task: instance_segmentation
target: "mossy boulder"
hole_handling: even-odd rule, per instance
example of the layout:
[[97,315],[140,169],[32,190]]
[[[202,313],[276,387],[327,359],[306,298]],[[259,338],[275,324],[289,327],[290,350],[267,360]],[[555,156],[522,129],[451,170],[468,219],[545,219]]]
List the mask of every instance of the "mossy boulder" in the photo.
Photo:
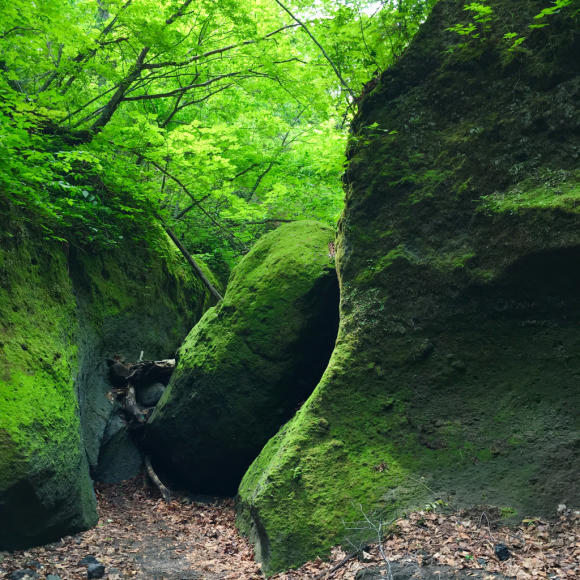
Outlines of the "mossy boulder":
[[64,534],[88,528],[97,522],[96,503],[82,441],[74,380],[77,366],[76,323],[76,305],[72,285],[68,275],[66,253],[56,246],[31,238],[27,229],[3,230],[0,246],[0,519],[0,548],[8,548],[53,540]]
[[114,406],[105,395],[110,389],[107,379],[105,357],[117,353],[137,360],[141,349],[153,359],[171,355],[208,304],[208,294],[189,271],[186,263],[175,253],[163,232],[149,237],[149,244],[128,238],[125,247],[106,252],[78,253],[65,244],[45,238],[41,230],[24,220],[21,212],[2,205],[2,232],[0,236],[0,527],[0,549],[22,547],[47,542],[94,525],[97,521],[96,502],[88,467],[97,465],[101,439]]
[[[256,553],[268,573],[326,554],[330,546],[348,539],[348,524],[377,509],[386,520],[405,510],[441,499],[453,506],[494,504],[524,515],[550,515],[559,503],[578,505],[578,421],[580,370],[580,195],[578,173],[580,119],[577,105],[580,88],[578,23],[570,9],[549,17],[547,28],[529,29],[545,2],[492,0],[493,20],[479,26],[479,37],[462,37],[448,29],[471,18],[460,0],[440,0],[403,58],[379,79],[375,89],[363,99],[353,125],[346,176],[347,205],[340,224],[337,251],[341,296],[341,322],[336,348],[320,384],[296,416],[272,438],[244,476],[238,493],[238,525],[256,544]],[[514,31],[527,39],[513,51],[505,35]]]
[[189,488],[199,492],[233,494],[245,470],[266,442],[310,394],[324,371],[335,342],[338,323],[338,286],[333,259],[329,258],[329,244],[334,238],[334,231],[315,222],[304,221],[285,225],[263,237],[233,271],[223,302],[208,311],[186,339],[178,354],[178,363],[168,387],[147,426],[147,441],[153,450],[156,465],[175,475]]

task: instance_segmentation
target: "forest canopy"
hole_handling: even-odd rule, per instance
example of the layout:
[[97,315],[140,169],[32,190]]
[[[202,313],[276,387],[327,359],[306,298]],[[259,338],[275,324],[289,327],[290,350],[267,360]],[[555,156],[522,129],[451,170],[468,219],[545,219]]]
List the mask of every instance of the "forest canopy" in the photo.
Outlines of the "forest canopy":
[[119,245],[138,220],[145,231],[159,221],[171,225],[192,252],[231,265],[264,231],[283,221],[311,218],[334,225],[341,209],[343,196],[340,183],[348,122],[365,84],[399,57],[434,3],[430,0],[369,1],[365,0],[251,0],[0,0],[2,17],[0,43],[0,200],[21,208],[24,216],[42,225],[47,236],[75,245],[98,244],[106,246]]

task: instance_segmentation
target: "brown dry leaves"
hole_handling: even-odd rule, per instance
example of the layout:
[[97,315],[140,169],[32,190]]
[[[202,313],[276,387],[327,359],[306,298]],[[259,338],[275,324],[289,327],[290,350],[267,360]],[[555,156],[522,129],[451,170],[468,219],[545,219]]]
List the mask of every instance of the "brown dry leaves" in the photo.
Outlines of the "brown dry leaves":
[[[254,580],[262,578],[251,547],[237,532],[232,500],[204,504],[175,500],[167,505],[145,490],[138,479],[115,486],[98,486],[100,523],[93,529],[46,546],[10,553],[0,553],[0,577],[5,577],[12,571],[28,567],[28,563],[35,560],[41,563],[40,575],[56,574],[65,580],[86,579],[86,568],[78,566],[78,562],[90,553],[106,566],[108,580],[137,579],[181,580],[191,578],[234,580]],[[515,530],[506,528],[495,529],[488,525],[487,515],[473,510],[470,515],[458,513],[448,515],[432,512],[417,512],[396,521],[393,534],[383,543],[390,561],[397,561],[411,554],[419,563],[442,564],[459,569],[482,569],[523,580],[549,577],[561,579],[580,577],[580,541],[578,516],[570,513],[551,524],[533,519]],[[360,559],[352,558],[343,566],[328,573],[348,555],[340,548],[332,549],[330,561],[314,560],[295,570],[275,575],[274,580],[292,580],[321,577],[340,579],[353,578],[356,571],[381,562],[377,547],[373,546]],[[501,542],[510,548],[512,558],[500,563],[494,555],[493,545]]]
[[258,566],[253,560],[253,550],[249,543],[238,534],[235,528],[235,517],[232,501],[226,500],[209,504],[187,503],[175,500],[167,504],[141,485],[141,479],[137,479],[116,485],[98,485],[99,523],[95,528],[46,546],[10,553],[0,553],[0,578],[5,577],[12,571],[28,567],[28,562],[36,560],[43,565],[39,572],[42,578],[50,573],[59,575],[63,580],[87,579],[86,568],[78,566],[78,562],[88,554],[95,556],[106,568],[106,576],[109,580],[132,579],[182,580],[187,578],[230,579],[262,579]]
[[[460,513],[446,516],[435,513],[416,512],[407,519],[397,521],[398,533],[385,542],[386,550],[397,554],[414,552],[419,554],[419,560],[427,560],[461,569],[484,569],[488,572],[495,572],[520,579],[546,578],[552,575],[559,578],[577,578],[580,574],[580,538],[578,532],[579,517],[571,513],[552,524],[536,520],[528,520],[528,523],[515,529],[504,527],[494,530],[483,511],[477,518],[473,509],[470,515]],[[507,545],[512,557],[501,563],[494,555],[494,545],[499,543]],[[481,564],[478,559],[486,563]]]
[[[580,516],[570,513],[551,524],[535,519],[516,529],[504,527],[496,529],[489,525],[487,513],[472,510],[470,514],[455,513],[450,515],[432,512],[416,512],[395,522],[395,531],[384,543],[384,549],[390,561],[398,561],[411,554],[419,564],[447,565],[460,570],[484,570],[523,580],[542,578],[556,578],[560,580],[580,577]],[[359,569],[382,563],[377,546],[372,546],[360,559],[354,558],[333,573],[324,574],[345,557],[346,553],[337,548],[333,550],[330,563],[319,560],[308,563],[296,570],[276,575],[274,580],[296,580],[304,578],[319,578],[351,579]],[[508,561],[500,562],[494,554],[494,546],[497,542],[507,545],[512,555]]]

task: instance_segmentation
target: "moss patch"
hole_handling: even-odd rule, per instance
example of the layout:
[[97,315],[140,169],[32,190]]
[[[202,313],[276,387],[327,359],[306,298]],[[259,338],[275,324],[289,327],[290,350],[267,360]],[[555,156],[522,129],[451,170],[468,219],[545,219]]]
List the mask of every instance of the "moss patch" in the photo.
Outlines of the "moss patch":
[[547,169],[530,178],[524,180],[501,194],[492,194],[482,198],[481,209],[494,212],[520,212],[530,209],[560,209],[571,212],[580,213],[580,171],[553,170]]
[[150,359],[172,357],[182,339],[209,305],[208,294],[179,253],[160,229],[156,248],[130,242],[123,248],[91,255],[52,241],[46,242],[38,231],[29,226],[18,226],[19,215],[6,207],[7,218],[0,241],[0,470],[0,546],[9,548],[54,540],[65,534],[88,528],[96,522],[96,503],[88,470],[98,463],[100,442],[113,406],[105,394],[111,389],[107,379],[105,359],[116,353],[136,361],[141,351]]

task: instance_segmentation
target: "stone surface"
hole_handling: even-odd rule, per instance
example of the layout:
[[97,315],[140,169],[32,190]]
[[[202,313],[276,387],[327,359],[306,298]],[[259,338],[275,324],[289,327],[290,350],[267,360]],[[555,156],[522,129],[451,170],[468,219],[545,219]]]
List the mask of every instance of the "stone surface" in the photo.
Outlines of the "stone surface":
[[162,358],[172,354],[207,304],[207,294],[161,231],[156,249],[141,243],[128,242],[123,248],[92,254],[78,252],[55,241],[46,241],[45,234],[24,223],[19,213],[3,207],[1,212],[0,259],[0,519],[0,550],[47,542],[94,525],[97,521],[96,504],[88,467],[96,468],[101,441],[113,406],[106,395],[110,388],[105,359],[118,353],[136,361],[142,349],[151,357]]
[[503,544],[496,544],[494,547],[494,552],[497,557],[500,561],[504,561],[510,558],[511,554],[508,548]]
[[12,572],[9,576],[9,580],[35,580],[39,578],[39,574],[35,570],[31,569],[23,569],[16,571]]
[[111,415],[102,440],[98,462],[94,474],[94,480],[109,483],[118,483],[138,475],[142,467],[143,461],[142,453],[133,438],[123,410],[117,406]]
[[[330,546],[345,540],[345,522],[358,520],[356,509],[382,510],[387,518],[442,497],[456,506],[492,503],[520,516],[554,513],[559,502],[579,504],[577,477],[579,466],[577,416],[580,376],[580,196],[578,172],[579,90],[579,37],[571,32],[577,26],[564,9],[539,31],[527,28],[544,5],[541,1],[492,0],[493,17],[479,37],[463,38],[447,29],[470,19],[462,1],[441,0],[403,57],[381,77],[375,89],[363,99],[353,125],[346,178],[346,208],[340,224],[337,251],[341,296],[341,324],[335,350],[320,384],[295,417],[270,440],[246,474],[239,489],[238,524],[256,542],[256,553],[269,573],[325,553]],[[509,51],[504,36],[512,31],[526,36],[525,50]]]
[[110,389],[109,370],[106,361],[116,355],[127,361],[138,361],[142,350],[146,359],[172,358],[183,339],[210,304],[208,294],[179,253],[161,231],[159,247],[155,252],[144,244],[136,244],[89,257],[83,252],[71,252],[70,272],[78,305],[77,309],[79,321],[78,344],[79,369],[76,382],[80,406],[82,433],[91,470],[96,469],[101,443],[113,405],[106,396]]
[[437,566],[433,565],[425,566],[421,566],[410,560],[407,560],[390,563],[390,570],[392,578],[389,575],[389,569],[386,565],[380,566],[374,566],[361,570],[356,573],[355,580],[393,580],[461,580],[478,579],[485,580],[502,579],[507,577],[500,574],[487,572],[483,570],[462,569],[464,570],[455,569],[449,566]]
[[90,563],[87,567],[87,579],[98,579],[103,577],[105,573],[105,565],[98,563]]
[[88,528],[97,522],[96,504],[82,443],[74,381],[77,365],[75,338],[76,306],[65,253],[56,245],[47,244],[41,237],[35,238],[27,228],[17,226],[3,218],[0,239],[0,520],[0,550],[56,539],[62,534]]
[[334,238],[333,231],[316,223],[305,221],[285,225],[263,237],[233,271],[224,300],[216,307],[209,310],[187,338],[178,354],[178,363],[167,389],[146,427],[148,443],[152,449],[155,465],[175,475],[192,491],[213,494],[233,494],[244,471],[265,443],[309,395],[323,372],[335,342],[338,320],[338,287],[333,260],[328,257],[328,245]]
[[136,390],[136,399],[139,404],[144,407],[153,407],[159,402],[166,388],[166,387],[163,383],[158,382],[142,387]]

